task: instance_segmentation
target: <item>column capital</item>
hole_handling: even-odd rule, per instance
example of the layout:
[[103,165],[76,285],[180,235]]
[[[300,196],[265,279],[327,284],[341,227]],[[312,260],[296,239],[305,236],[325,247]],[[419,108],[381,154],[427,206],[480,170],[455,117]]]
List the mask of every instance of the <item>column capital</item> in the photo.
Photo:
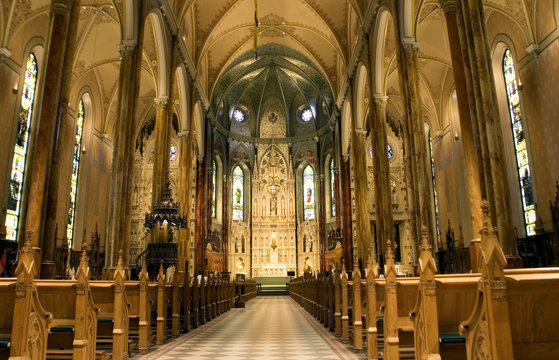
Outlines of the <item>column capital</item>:
[[362,130],[358,129],[357,129],[355,130],[354,131],[356,136],[359,137],[366,138],[367,134],[367,131]]
[[122,57],[123,56],[131,56],[133,53],[136,47],[136,41],[134,40],[123,40],[121,44],[119,44],[119,51]]
[[446,12],[455,11],[457,10],[456,1],[457,0],[439,0],[439,5],[442,10],[446,13]]
[[57,13],[65,15],[69,13],[71,9],[73,4],[73,0],[54,0],[52,3],[52,12]]
[[373,97],[375,104],[380,105],[386,105],[388,98],[388,96],[381,94],[375,94]]
[[160,96],[159,98],[155,98],[154,101],[156,108],[163,108],[163,109],[167,108],[169,100],[168,96]]
[[180,131],[178,134],[179,137],[182,138],[187,138],[190,132],[191,131],[185,130],[184,131]]
[[413,38],[403,38],[402,41],[402,43],[406,49],[411,49],[418,50],[420,45],[419,42],[415,41],[415,39]]
[[0,63],[4,62],[7,59],[11,58],[12,53],[8,49],[3,47],[4,48],[0,48]]

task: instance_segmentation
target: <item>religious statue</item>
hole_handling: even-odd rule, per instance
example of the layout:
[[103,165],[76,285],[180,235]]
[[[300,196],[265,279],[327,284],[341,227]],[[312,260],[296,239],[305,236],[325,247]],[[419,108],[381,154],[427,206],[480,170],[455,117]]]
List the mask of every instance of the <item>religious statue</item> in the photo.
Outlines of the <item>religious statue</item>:
[[270,200],[270,215],[277,215],[277,200],[276,196],[272,196]]

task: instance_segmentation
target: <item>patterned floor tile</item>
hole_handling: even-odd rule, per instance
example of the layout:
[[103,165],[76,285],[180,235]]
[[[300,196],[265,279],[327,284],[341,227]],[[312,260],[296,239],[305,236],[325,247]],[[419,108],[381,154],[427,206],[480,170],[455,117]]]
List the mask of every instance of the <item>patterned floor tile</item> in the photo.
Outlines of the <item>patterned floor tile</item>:
[[286,359],[309,360],[363,360],[364,356],[353,353],[349,347],[343,344],[324,328],[289,297],[259,297],[247,303],[246,309],[234,309],[188,334],[157,348],[145,355],[135,357],[134,360],[177,360],[181,359],[198,360],[222,359],[237,360],[273,360]]

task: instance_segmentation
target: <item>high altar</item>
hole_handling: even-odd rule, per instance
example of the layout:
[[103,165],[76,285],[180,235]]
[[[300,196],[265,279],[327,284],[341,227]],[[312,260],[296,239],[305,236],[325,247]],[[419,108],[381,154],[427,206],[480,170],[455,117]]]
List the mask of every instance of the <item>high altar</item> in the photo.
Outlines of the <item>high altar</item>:
[[[289,145],[285,143],[275,143],[273,139],[286,137],[286,119],[282,111],[271,105],[261,118],[260,131],[262,138],[272,139],[271,143],[256,144],[255,167],[251,183],[251,204],[252,216],[244,222],[233,221],[231,227],[232,231],[230,249],[236,249],[230,258],[232,274],[243,273],[251,277],[263,277],[286,276],[288,271],[293,271],[297,274],[305,270],[318,269],[318,228],[314,219],[304,221],[303,214],[296,214],[296,196],[303,196],[301,182],[296,181],[296,172],[293,168]],[[246,239],[251,239],[251,243],[247,244]],[[316,188],[310,191],[316,193]]]

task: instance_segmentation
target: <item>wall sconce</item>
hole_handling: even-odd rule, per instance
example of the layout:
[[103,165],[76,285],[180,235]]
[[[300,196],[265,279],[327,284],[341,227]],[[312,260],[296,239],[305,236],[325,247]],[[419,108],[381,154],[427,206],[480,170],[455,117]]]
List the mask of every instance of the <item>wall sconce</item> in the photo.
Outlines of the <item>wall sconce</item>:
[[18,86],[17,83],[16,83],[13,88],[12,91],[14,94],[17,94],[18,90]]
[[459,136],[458,133],[456,133],[454,134],[454,138],[457,142],[459,140]]

